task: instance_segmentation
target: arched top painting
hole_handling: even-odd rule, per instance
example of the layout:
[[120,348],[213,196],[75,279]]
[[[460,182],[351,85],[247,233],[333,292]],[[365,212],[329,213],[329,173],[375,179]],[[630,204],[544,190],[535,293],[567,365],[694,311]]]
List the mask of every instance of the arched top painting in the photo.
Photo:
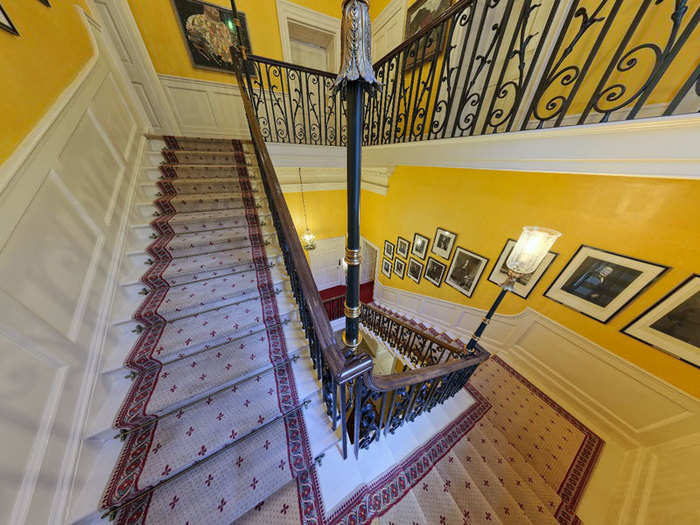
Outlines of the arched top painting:
[[[188,51],[194,67],[233,73],[233,60],[230,49],[237,38],[237,28],[235,24],[232,11],[218,6],[197,0],[172,0],[174,8],[180,24]],[[241,21],[242,37],[245,47],[250,51],[250,43],[245,14],[239,11],[239,17]]]

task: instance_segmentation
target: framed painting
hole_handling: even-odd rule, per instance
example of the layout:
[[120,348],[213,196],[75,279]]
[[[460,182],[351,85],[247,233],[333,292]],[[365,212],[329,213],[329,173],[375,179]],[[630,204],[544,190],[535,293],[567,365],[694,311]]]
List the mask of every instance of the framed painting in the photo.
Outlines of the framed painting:
[[441,287],[442,280],[446,269],[446,265],[440,262],[432,257],[428,257],[428,262],[427,260],[424,276],[425,280],[429,281],[437,287]]
[[471,297],[475,289],[488,262],[488,258],[467,250],[458,246],[446,277],[445,282],[468,297]]
[[622,332],[649,345],[683,360],[695,366],[700,368],[700,274],[693,274],[629,324],[623,328]]
[[[194,67],[204,69],[234,73],[234,66],[230,48],[237,39],[237,27],[234,22],[232,10],[198,0],[172,0],[173,5],[185,42],[189,55]],[[251,49],[245,14],[239,11],[243,42],[247,49]]]
[[388,259],[390,260],[394,258],[395,247],[392,243],[386,240],[385,239],[384,248],[384,256]]
[[14,35],[19,35],[19,33],[9,17],[2,6],[0,4],[0,28]]
[[402,279],[404,278],[406,267],[406,262],[398,258],[397,257],[394,261],[394,274],[398,276]]
[[[404,40],[407,40],[426,28],[451,6],[453,0],[417,0],[408,7],[407,12]],[[405,68],[410,69],[425,62],[444,49],[448,33],[449,24],[440,24],[421,38],[418,45],[408,46],[405,57]]]
[[602,323],[606,323],[633,300],[639,294],[663,274],[669,268],[666,266],[626,256],[584,245],[581,245],[545,293],[545,296],[577,311]]
[[438,227],[434,237],[431,252],[445,259],[449,259],[457,236],[457,234]]
[[389,279],[391,278],[392,270],[392,262],[388,259],[383,257],[382,261],[382,265],[381,270],[383,275]]
[[408,240],[403,238],[399,236],[397,238],[396,249],[396,253],[403,258],[407,258],[409,253],[410,243]]
[[[541,278],[556,258],[558,254],[550,251],[533,273],[517,278],[512,292],[526,300]],[[516,243],[515,239],[508,239],[495,264],[488,278],[489,281],[500,286],[507,280],[507,271],[506,262],[512,250]]]
[[415,232],[414,236],[412,248],[411,253],[420,259],[424,259],[427,253],[429,242],[429,238]]
[[408,267],[407,271],[408,277],[412,280],[417,284],[419,284],[421,279],[421,275],[423,271],[424,265],[412,257],[411,257],[408,263]]

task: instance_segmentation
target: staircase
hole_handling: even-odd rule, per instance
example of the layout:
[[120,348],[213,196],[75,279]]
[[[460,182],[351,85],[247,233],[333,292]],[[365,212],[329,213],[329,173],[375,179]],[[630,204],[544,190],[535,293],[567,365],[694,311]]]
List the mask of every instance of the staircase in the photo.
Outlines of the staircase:
[[[383,440],[370,439],[358,459],[344,460],[339,432],[332,430],[327,401],[291,288],[252,144],[244,141],[149,137],[148,159],[153,168],[143,170],[137,201],[131,213],[131,239],[109,341],[111,350],[103,367],[104,399],[95,413],[92,429],[92,473],[80,499],[83,507],[74,523],[103,523],[108,517],[117,524],[224,523],[512,523],[517,524],[576,523],[575,506],[598,451],[599,439],[583,460],[579,455],[588,439],[587,429],[541,400],[547,398],[517,374],[495,358],[478,368],[466,390],[445,398],[432,410],[412,410],[430,397],[427,381],[417,385],[414,399],[406,389],[394,391]],[[376,316],[392,316],[407,328],[453,348],[464,344],[378,305],[372,307]],[[545,435],[527,432],[531,428],[548,430]],[[363,419],[369,405],[361,402]]]
[[[101,410],[103,425],[92,433],[105,444],[99,457],[114,465],[99,505],[100,512],[121,523],[167,523],[176,515],[178,523],[230,523],[313,465],[316,458],[338,441],[322,411],[319,387],[310,370],[309,346],[298,324],[298,308],[291,293],[277,242],[251,144],[239,141],[150,137],[151,163],[163,152],[159,171],[146,169],[140,184],[140,201],[132,212],[132,238],[118,311],[110,338],[116,351],[109,357],[104,378],[110,393]],[[117,457],[110,439],[116,435],[123,443]]]

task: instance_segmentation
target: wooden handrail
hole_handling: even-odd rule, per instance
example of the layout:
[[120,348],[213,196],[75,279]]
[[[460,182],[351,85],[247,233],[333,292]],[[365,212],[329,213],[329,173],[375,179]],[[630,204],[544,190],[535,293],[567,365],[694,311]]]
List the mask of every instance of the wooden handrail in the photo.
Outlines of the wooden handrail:
[[269,191],[268,196],[274,205],[279,217],[281,228],[294,264],[297,277],[313,322],[320,346],[332,375],[338,383],[345,382],[360,374],[372,369],[373,364],[370,356],[363,356],[353,359],[346,359],[335,337],[298,236],[285,199],[254,112],[251,101],[246,90],[241,67],[236,67],[236,76],[252,138],[259,156],[261,174],[267,183]]
[[292,69],[330,78],[335,79],[336,74],[318,69],[286,62],[257,55],[250,54],[247,59],[271,65]]
[[489,353],[480,347],[480,351],[477,356],[467,359],[452,360],[448,362],[402,372],[388,375],[380,375],[370,374],[367,381],[369,386],[376,391],[385,392],[396,390],[427,381],[470,367],[477,365],[484,361],[489,357]]

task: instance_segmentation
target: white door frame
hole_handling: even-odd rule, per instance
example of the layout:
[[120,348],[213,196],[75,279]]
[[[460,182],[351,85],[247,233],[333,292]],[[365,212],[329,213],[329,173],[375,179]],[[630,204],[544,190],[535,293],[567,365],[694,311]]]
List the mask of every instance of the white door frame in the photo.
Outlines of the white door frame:
[[333,17],[305,7],[300,6],[286,0],[277,0],[277,9],[283,55],[284,62],[292,63],[292,57],[291,42],[289,30],[289,21],[325,32],[333,35],[333,52],[329,62],[329,71],[335,71],[339,68],[340,60],[340,37],[341,19]]

